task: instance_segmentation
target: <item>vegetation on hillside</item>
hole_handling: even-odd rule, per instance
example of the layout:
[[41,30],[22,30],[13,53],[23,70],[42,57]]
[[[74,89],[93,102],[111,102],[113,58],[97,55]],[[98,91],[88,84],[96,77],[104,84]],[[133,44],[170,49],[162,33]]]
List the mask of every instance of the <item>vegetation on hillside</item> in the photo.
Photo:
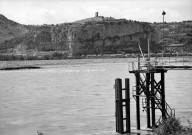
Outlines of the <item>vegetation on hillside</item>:
[[64,59],[68,58],[67,55],[67,53],[55,52],[53,53],[51,53],[39,56],[22,55],[14,55],[10,54],[12,55],[8,54],[0,54],[0,61],[10,61],[25,60],[53,60]]
[[[192,52],[192,21],[184,21],[182,22],[168,22],[170,23],[165,22],[164,24],[162,23],[156,23],[150,24],[158,31],[159,35],[159,45],[164,45],[164,46],[172,44],[184,44],[184,51],[187,52]],[[164,32],[164,38],[163,35],[163,30]]]
[[7,42],[9,40],[14,38],[25,34],[28,33],[28,29],[23,25],[8,19],[4,16],[0,14],[0,43]]

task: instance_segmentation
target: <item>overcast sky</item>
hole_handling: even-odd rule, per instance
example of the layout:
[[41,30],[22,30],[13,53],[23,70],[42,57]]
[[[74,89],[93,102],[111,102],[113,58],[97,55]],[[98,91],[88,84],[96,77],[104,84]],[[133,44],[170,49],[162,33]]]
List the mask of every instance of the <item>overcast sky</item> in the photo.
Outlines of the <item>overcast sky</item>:
[[192,0],[0,0],[0,14],[4,15],[8,18],[17,22],[24,24],[55,24],[67,22],[71,22],[82,19],[87,18],[93,17],[97,10],[101,16],[109,17],[110,16],[116,18],[123,18],[140,21],[151,22],[162,22],[162,11],[164,10],[166,13],[165,17],[165,21],[169,22],[174,21],[192,20]]

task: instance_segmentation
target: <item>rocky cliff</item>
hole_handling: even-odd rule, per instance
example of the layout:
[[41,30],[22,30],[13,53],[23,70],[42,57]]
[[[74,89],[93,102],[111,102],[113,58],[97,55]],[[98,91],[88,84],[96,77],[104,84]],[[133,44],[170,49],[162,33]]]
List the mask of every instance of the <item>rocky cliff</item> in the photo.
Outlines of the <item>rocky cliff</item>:
[[[103,17],[97,16],[99,17],[90,18],[74,22],[75,23],[67,23],[56,25],[27,26],[16,23],[8,25],[8,27],[13,27],[12,25],[17,24],[18,31],[20,30],[19,34],[15,34],[11,37],[9,33],[9,38],[5,38],[5,37],[1,39],[0,50],[2,53],[25,54],[33,52],[46,51],[64,51],[71,55],[85,55],[89,54],[112,53],[117,53],[122,52],[127,53],[134,52],[138,51],[138,42],[140,43],[143,51],[147,51],[147,40],[149,37],[152,46],[152,50],[156,47],[157,35],[155,29],[151,27],[148,23],[134,21],[123,19],[118,19]],[[0,26],[1,30],[4,27],[1,22]],[[5,20],[5,18],[0,18],[1,20]],[[9,31],[13,33],[10,28]]]
[[138,50],[138,43],[139,41],[141,45],[143,50],[145,51],[147,46],[147,37],[149,37],[154,46],[157,37],[156,34],[154,30],[150,25],[146,23],[142,23],[134,21],[130,21],[123,19],[115,20],[117,19],[109,19],[103,18],[103,20],[101,21],[94,21],[94,19],[91,21],[86,22],[82,24],[76,23],[71,25],[68,30],[67,33],[68,43],[70,51],[74,53],[90,54],[92,53],[96,54],[105,52],[112,53],[117,53],[118,51],[131,52]]
[[51,34],[51,44],[54,44],[57,49],[62,50],[69,50],[70,54],[77,55],[82,54],[84,55],[88,54],[111,53],[117,53],[118,51],[129,52],[134,52],[138,50],[138,42],[140,42],[143,50],[146,51],[147,43],[147,37],[149,37],[154,48],[157,40],[157,34],[153,28],[147,23],[143,23],[134,21],[130,21],[123,19],[103,18],[99,17],[95,17],[95,18],[83,20],[68,24],[63,24],[52,27],[50,32]]

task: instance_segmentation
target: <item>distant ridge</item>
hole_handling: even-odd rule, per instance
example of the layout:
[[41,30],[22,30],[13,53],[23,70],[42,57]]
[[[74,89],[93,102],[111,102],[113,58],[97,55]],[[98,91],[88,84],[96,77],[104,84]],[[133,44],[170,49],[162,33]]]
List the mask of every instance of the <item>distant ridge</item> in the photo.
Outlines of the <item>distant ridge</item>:
[[[192,22],[189,21],[166,23],[164,29],[165,34],[163,41],[162,35],[163,27],[162,23],[152,23],[142,22],[124,19],[116,19],[112,17],[107,17],[99,16],[98,13],[93,17],[88,18],[69,23],[55,24],[49,25],[45,24],[41,25],[23,25],[8,19],[4,15],[0,15],[0,54],[3,55],[0,59],[4,59],[4,55],[18,56],[22,56],[22,59],[41,59],[43,56],[47,59],[62,58],[66,58],[66,56],[80,56],[104,54],[115,54],[119,53],[123,54],[130,53],[136,53],[139,51],[138,46],[139,42],[143,52],[146,53],[147,51],[147,38],[150,36],[151,51],[155,53],[161,52],[161,45],[165,46],[171,44],[184,44],[184,51],[192,52]],[[13,57],[7,59],[11,59],[15,57]]]

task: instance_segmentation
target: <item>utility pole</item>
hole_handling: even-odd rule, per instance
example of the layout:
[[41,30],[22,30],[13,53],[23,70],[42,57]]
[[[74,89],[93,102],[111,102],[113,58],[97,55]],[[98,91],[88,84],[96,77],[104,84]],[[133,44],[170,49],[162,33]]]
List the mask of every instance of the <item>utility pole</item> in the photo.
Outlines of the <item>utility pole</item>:
[[164,15],[167,13],[164,11],[162,12],[163,18],[163,39],[162,52],[162,64],[163,62],[163,57],[164,49],[163,51],[164,47]]

